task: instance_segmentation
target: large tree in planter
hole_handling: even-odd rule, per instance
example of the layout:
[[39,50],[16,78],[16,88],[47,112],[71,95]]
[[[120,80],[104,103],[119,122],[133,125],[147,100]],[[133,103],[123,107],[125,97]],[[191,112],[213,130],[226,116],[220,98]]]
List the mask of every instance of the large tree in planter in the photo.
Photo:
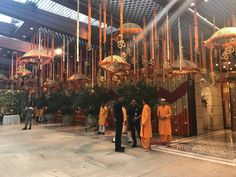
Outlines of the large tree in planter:
[[135,99],[137,102],[139,107],[141,108],[143,99],[147,99],[149,102],[151,107],[154,108],[158,100],[157,99],[157,90],[155,87],[147,86],[144,82],[140,82],[136,84],[136,85],[128,83],[120,85],[115,89],[120,95],[124,96],[124,102],[126,106],[130,106],[129,105],[132,99]]
[[79,107],[85,111],[87,113],[85,114],[90,114],[96,116],[94,115],[98,115],[99,109],[102,103],[105,103],[109,101],[110,99],[107,89],[102,87],[95,87],[93,88],[85,88],[78,93],[78,98],[76,102],[77,107]]

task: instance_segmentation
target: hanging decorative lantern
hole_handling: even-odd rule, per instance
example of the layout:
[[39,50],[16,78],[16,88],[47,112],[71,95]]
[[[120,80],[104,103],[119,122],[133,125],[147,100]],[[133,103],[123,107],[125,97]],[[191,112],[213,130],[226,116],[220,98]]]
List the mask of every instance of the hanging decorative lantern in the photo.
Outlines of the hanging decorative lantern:
[[117,73],[129,70],[130,66],[122,57],[115,55],[111,56],[109,56],[103,59],[101,63],[100,62],[100,67],[104,69],[113,73]]
[[16,70],[16,74],[19,76],[23,76],[21,77],[27,76],[32,74],[32,72],[26,69],[25,66],[21,65],[20,64]]
[[91,81],[91,79],[84,75],[79,73],[75,73],[77,74],[74,74],[67,79],[69,81],[77,81],[86,83],[90,83]]
[[32,64],[36,65],[37,64],[44,65],[48,64],[52,61],[52,57],[51,56],[47,51],[48,50],[43,49],[37,50],[39,49],[34,49],[27,52],[23,55],[23,56],[19,58],[19,64]]

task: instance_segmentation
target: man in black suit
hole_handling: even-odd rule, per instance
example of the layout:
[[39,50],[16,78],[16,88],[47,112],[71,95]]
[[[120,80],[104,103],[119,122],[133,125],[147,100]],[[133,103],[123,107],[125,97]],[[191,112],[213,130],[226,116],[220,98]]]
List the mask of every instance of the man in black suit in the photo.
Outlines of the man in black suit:
[[133,142],[132,148],[133,147],[137,147],[137,144],[135,132],[136,130],[140,139],[140,124],[141,112],[137,105],[136,100],[132,100],[131,103],[130,107],[128,111],[129,121],[129,128],[131,131]]
[[123,123],[123,114],[122,107],[124,99],[123,96],[119,96],[118,99],[118,101],[114,104],[113,111],[113,117],[116,123],[116,127],[115,144],[115,152],[124,152],[124,147],[121,146],[121,139]]

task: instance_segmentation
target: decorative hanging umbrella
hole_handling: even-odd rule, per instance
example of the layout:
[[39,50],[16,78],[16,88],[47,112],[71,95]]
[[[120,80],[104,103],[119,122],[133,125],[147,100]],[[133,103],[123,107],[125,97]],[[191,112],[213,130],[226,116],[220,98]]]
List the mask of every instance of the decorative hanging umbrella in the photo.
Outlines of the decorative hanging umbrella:
[[117,73],[124,72],[128,70],[129,70],[130,66],[124,59],[117,55],[112,55],[114,56],[109,56],[103,59],[101,63],[100,64],[101,68],[102,68],[113,73]]
[[77,74],[74,74],[67,79],[69,81],[76,81],[87,82],[87,83],[91,82],[91,79],[84,75],[79,73],[75,73]]
[[176,62],[175,60],[171,66],[171,74],[183,75],[185,74],[196,73],[200,72],[200,70],[196,65],[196,64],[191,61],[187,60],[176,60]]
[[52,59],[50,54],[46,51],[48,50],[43,49],[37,50],[39,49],[33,49],[28,52],[26,52],[23,56],[19,58],[19,63],[22,64],[38,64],[43,65],[48,64],[50,63]]
[[26,76],[30,75],[33,73],[24,67],[25,66],[20,65],[16,70],[16,74],[23,77]]
[[214,33],[208,40],[204,42],[204,46],[208,48],[225,48],[231,46],[236,46],[236,27],[226,27],[224,28],[223,28]]
[[9,82],[10,81],[4,74],[0,74],[0,82]]

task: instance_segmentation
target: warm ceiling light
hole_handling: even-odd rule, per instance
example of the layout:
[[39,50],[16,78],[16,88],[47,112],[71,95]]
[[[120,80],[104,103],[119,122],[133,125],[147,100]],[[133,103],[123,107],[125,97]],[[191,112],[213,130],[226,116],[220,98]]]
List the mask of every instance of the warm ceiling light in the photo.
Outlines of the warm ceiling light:
[[219,66],[218,62],[217,64],[216,62],[216,66]]
[[230,68],[230,72],[231,71],[234,69]]
[[229,64],[231,64],[230,60],[228,63]]
[[195,3],[194,2],[190,4],[191,7],[195,6]]
[[226,66],[223,66],[223,68],[226,68]]
[[33,26],[32,28],[31,26],[30,30],[34,30]]
[[208,2],[208,0],[204,0],[204,2]]
[[55,55],[61,55],[62,53],[62,49],[61,48],[57,48],[56,50],[55,48]]

